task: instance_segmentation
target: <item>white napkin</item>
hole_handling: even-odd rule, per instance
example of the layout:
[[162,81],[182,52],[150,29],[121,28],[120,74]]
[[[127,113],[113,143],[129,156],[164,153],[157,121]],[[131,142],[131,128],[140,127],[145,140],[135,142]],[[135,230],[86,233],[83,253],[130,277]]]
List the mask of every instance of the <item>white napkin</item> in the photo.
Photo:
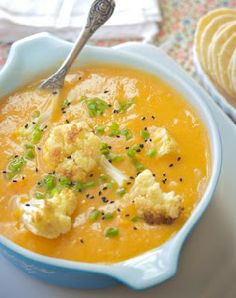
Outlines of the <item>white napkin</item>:
[[[47,31],[65,39],[74,40],[78,35],[79,30],[84,23],[90,6],[93,0],[4,0],[0,0],[0,41],[5,42],[10,42],[31,34],[44,31]],[[94,34],[94,39],[144,39],[148,40],[153,38],[158,31],[158,24],[161,20],[161,15],[158,3],[158,0],[116,0],[116,8],[114,13],[110,20],[100,29]]]

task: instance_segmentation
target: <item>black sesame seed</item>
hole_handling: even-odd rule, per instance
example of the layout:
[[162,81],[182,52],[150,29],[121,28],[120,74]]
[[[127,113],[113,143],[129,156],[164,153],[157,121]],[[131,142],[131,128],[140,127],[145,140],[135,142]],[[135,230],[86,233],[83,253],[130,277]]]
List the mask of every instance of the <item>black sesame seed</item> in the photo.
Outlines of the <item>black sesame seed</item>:
[[80,239],[80,241],[83,245],[84,244],[84,240],[82,239]]
[[35,125],[37,123],[33,121],[32,124]]
[[155,116],[153,115],[150,117],[153,119],[155,119]]
[[156,177],[156,174],[153,173],[153,175],[152,173],[153,177]]
[[99,194],[100,197],[102,194],[102,192],[100,190],[98,194]]
[[67,159],[71,159],[71,156],[68,156]]
[[104,188],[103,186],[103,190],[107,190],[107,189],[106,185]]
[[120,208],[117,208],[117,211],[120,212],[121,212]]
[[16,158],[19,156],[17,155],[13,156]]
[[167,180],[167,178],[166,178],[162,180],[163,184],[165,184]]
[[24,178],[26,177],[22,176],[22,180],[26,179]]
[[143,122],[146,118],[147,117],[142,117],[141,119]]
[[118,135],[115,137],[120,138],[120,136]]
[[180,178],[179,181],[182,182],[183,180],[183,178]]
[[55,95],[59,93],[57,91],[53,91],[52,94]]
[[26,203],[25,206],[29,207],[31,205],[28,203]]
[[149,141],[152,142],[152,139],[150,137]]
[[103,197],[101,198],[104,203],[107,203],[109,200],[105,197]]
[[86,194],[86,198],[88,198],[90,195],[91,194]]
[[8,173],[4,170],[4,171],[1,172],[4,174]]
[[181,159],[181,157],[179,157],[178,156],[177,161],[180,161]]
[[125,217],[129,217],[131,215],[129,214],[125,214]]
[[112,105],[110,104],[108,104],[108,107],[112,107]]
[[27,128],[28,128],[29,124],[27,122],[27,125],[26,123],[24,127]]
[[104,90],[104,93],[108,93],[109,91],[108,90]]
[[174,165],[172,162],[169,166],[169,167],[173,167]]
[[67,118],[66,121],[67,124],[70,123],[70,122]]
[[144,127],[144,130],[147,130],[147,127]]
[[93,177],[93,176],[92,172],[89,176],[89,177]]
[[137,230],[137,227],[135,226],[132,228],[135,230]]
[[17,183],[19,181],[15,180],[12,180],[12,182]]
[[128,177],[133,180],[135,178],[132,176]]
[[37,147],[37,150],[40,151],[42,149],[39,147]]
[[112,146],[108,146],[108,149],[112,149]]
[[163,176],[166,176],[166,173],[163,173]]
[[127,185],[130,185],[131,183],[132,182],[127,182]]
[[144,144],[139,144],[140,148],[144,148]]
[[112,204],[116,201],[111,201],[108,203]]
[[94,199],[95,198],[93,194],[92,196],[89,197],[89,199]]
[[37,173],[39,171],[37,167],[35,170]]
[[136,152],[139,153],[141,152],[141,149],[137,149]]
[[130,149],[128,148],[130,147],[125,147],[126,150]]

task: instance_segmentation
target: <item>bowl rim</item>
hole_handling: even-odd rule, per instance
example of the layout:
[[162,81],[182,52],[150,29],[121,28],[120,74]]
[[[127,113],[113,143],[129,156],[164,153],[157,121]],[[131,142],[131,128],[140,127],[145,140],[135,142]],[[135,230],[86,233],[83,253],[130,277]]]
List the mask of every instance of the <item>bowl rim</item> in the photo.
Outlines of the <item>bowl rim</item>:
[[[102,274],[109,276],[135,289],[142,289],[150,287],[160,283],[171,277],[176,273],[181,247],[189,234],[206,209],[211,199],[219,178],[221,166],[221,143],[218,129],[211,112],[206,103],[202,100],[196,90],[187,84],[182,77],[180,78],[171,72],[163,66],[159,65],[147,58],[134,53],[127,53],[121,49],[103,48],[87,46],[87,51],[94,51],[101,54],[101,52],[113,56],[117,55],[121,56],[121,60],[125,57],[132,61],[142,61],[143,64],[148,65],[152,64],[156,70],[165,73],[170,78],[182,85],[184,89],[190,93],[195,94],[196,100],[200,107],[200,109],[206,117],[203,121],[207,129],[211,146],[212,164],[212,172],[206,189],[201,199],[188,219],[175,236],[169,239],[161,246],[148,251],[142,254],[117,263],[107,264],[97,264],[64,260],[46,256],[35,253],[16,244],[5,237],[0,235],[0,245],[15,253],[35,262],[58,268],[70,269],[71,270]],[[169,268],[160,276],[153,278],[142,280],[141,274],[138,279],[134,273],[133,277],[123,273],[128,269],[132,271],[128,272],[137,273],[139,262],[149,256],[154,256],[160,248],[165,250],[167,246],[170,246],[171,254],[168,256],[171,258]],[[16,54],[24,49],[24,45],[32,43],[36,40],[40,39],[45,40],[49,39],[58,45],[67,46],[71,47],[72,44],[55,37],[47,33],[39,33],[18,41],[14,43],[11,49],[6,63],[0,73],[0,78],[6,74],[8,69],[14,65]],[[194,106],[185,96],[187,102]],[[166,82],[171,85],[170,81]],[[122,64],[122,60],[119,64]]]

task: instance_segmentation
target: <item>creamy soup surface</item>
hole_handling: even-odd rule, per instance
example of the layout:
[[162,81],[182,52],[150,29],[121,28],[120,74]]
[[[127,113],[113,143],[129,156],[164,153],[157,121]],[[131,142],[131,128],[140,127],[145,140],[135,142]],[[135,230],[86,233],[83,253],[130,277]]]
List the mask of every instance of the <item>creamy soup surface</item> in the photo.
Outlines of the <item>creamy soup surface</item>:
[[21,89],[0,101],[0,139],[1,151],[0,168],[2,172],[0,176],[0,233],[21,246],[35,252],[52,257],[85,262],[118,262],[140,254],[161,245],[176,233],[183,225],[202,196],[207,184],[211,167],[210,151],[207,132],[200,118],[194,109],[184,100],[183,96],[156,76],[122,66],[96,65],[72,71],[66,78],[65,86],[60,93],[37,90],[38,82],[32,85]]

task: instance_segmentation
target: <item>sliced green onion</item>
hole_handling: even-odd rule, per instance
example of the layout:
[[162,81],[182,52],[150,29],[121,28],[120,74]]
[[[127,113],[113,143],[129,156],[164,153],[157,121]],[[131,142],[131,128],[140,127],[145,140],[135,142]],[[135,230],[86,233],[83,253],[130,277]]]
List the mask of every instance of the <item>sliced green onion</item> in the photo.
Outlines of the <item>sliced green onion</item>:
[[33,144],[37,144],[41,139],[43,135],[43,129],[42,131],[38,125],[36,125],[33,130],[32,133],[32,142]]
[[84,190],[95,186],[95,182],[94,181],[90,181],[88,182],[84,182],[83,184],[83,188]]
[[136,156],[136,152],[133,148],[129,148],[127,151],[127,155],[132,158],[134,158]]
[[147,156],[151,157],[151,158],[156,156],[157,152],[155,148],[150,148],[147,153]]
[[47,191],[51,191],[56,185],[56,181],[55,176],[49,174],[44,177],[42,183],[43,181],[43,185],[44,187]]
[[126,128],[121,130],[120,129],[120,134],[125,136],[126,138],[126,140],[128,140],[132,138],[133,136],[130,130]]
[[10,162],[8,166],[8,170],[6,176],[7,179],[10,180],[17,174],[20,172],[25,164],[26,163],[24,158],[22,157],[18,157],[18,156],[16,157]]
[[118,228],[111,227],[107,229],[106,228],[105,235],[105,236],[109,238],[113,238],[119,235],[119,231]]
[[107,212],[104,216],[104,220],[109,220],[113,218],[114,217],[114,213],[110,212]]
[[120,129],[118,123],[114,122],[113,121],[109,128],[109,136],[112,137],[118,136],[120,133]]
[[135,99],[129,99],[129,100],[121,102],[119,102],[119,105],[118,112],[122,113],[123,112],[127,111],[129,108],[130,107],[135,103]]
[[90,219],[94,221],[98,219],[100,217],[101,213],[99,210],[95,210],[91,212],[89,216]]
[[98,98],[88,99],[88,98],[84,96],[80,98],[82,99],[80,100],[85,101],[85,102],[87,106],[88,112],[90,117],[93,117],[99,115],[103,115],[106,109],[108,108],[108,104],[104,101]]
[[116,192],[119,196],[123,196],[126,192],[127,191],[123,188],[118,188]]
[[94,181],[82,182],[80,182],[80,181],[76,183],[75,187],[74,187],[76,191],[81,192],[85,190],[94,186],[95,186],[95,182]]
[[136,222],[135,223],[140,221],[141,219],[141,217],[137,215],[135,216],[131,219],[132,222]]
[[35,198],[39,200],[42,199],[46,198],[44,197],[46,196],[42,193],[38,192],[35,193]]
[[141,137],[145,140],[149,138],[150,136],[150,132],[149,134],[148,130],[142,130],[140,133]]
[[59,182],[62,187],[70,187],[72,184],[71,180],[67,177],[66,176],[62,176],[61,178],[60,176]]
[[101,125],[97,125],[95,128],[95,132],[98,134],[103,134],[105,130],[105,127]]
[[143,164],[135,158],[132,160],[132,161],[137,171],[140,172],[144,170],[145,168]]
[[70,105],[70,103],[68,99],[65,99],[62,104],[62,108],[64,108],[64,109]]
[[32,149],[27,149],[24,156],[26,157],[24,158],[31,160],[35,158],[35,153],[34,149],[30,148]]
[[102,143],[101,146],[100,150],[102,154],[106,155],[110,153],[109,145],[106,143]]
[[109,176],[105,175],[106,174],[101,174],[99,178],[102,182],[105,182],[109,180]]

